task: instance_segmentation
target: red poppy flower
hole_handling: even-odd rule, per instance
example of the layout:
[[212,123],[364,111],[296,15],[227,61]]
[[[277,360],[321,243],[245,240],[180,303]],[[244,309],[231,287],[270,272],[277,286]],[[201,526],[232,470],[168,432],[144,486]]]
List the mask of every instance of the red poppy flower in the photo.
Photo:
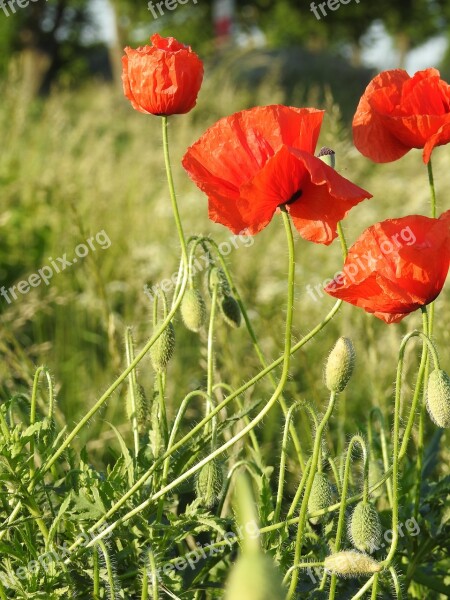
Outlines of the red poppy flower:
[[403,70],[385,71],[375,77],[368,86],[359,103],[353,122],[353,132],[355,145],[361,153],[377,163],[391,162],[400,158],[413,148],[423,148],[423,161],[428,164],[432,152],[435,147],[450,142],[450,86],[440,78],[439,70],[431,68],[416,73],[412,78]]
[[193,181],[209,198],[209,218],[226,226],[235,233],[255,234],[262,230],[271,220],[278,207],[285,204],[295,226],[303,238],[318,243],[329,244],[336,236],[336,225],[352,207],[372,195],[342,177],[313,154],[316,146],[324,113],[320,110],[293,108],[277,105],[248,109],[222,119],[206,131],[200,139],[188,149],[183,159],[183,165]]
[[195,106],[197,97],[203,78],[203,63],[190,47],[180,43],[171,37],[165,39],[155,33],[151,38],[152,46],[148,45],[134,49],[129,47],[125,48],[126,55],[122,57],[123,70],[122,77],[124,93],[135,109],[146,114],[161,115],[183,114],[188,112]]
[[450,210],[437,219],[416,215],[377,223],[366,230],[350,249],[342,271],[325,289],[328,294],[362,308],[388,323],[399,322],[408,314],[432,302],[439,294],[445,282],[450,264]]

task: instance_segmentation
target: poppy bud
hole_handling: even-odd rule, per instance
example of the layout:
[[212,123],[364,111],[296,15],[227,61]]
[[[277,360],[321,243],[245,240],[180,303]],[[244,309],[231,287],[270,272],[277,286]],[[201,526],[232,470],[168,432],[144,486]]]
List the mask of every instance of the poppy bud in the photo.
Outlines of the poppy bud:
[[374,506],[370,503],[365,503],[362,501],[356,505],[351,518],[349,530],[349,536],[355,548],[363,552],[371,553],[379,547],[382,531],[379,516]]
[[[312,513],[329,507],[332,503],[333,499],[333,492],[327,476],[323,473],[316,473],[313,482],[308,502],[308,513]],[[325,517],[323,516],[309,518],[310,522],[314,525],[318,524]]]
[[327,556],[324,561],[324,566],[325,570],[332,574],[339,575],[346,577],[358,577],[364,575],[370,575],[374,573],[380,572],[382,568],[381,564],[368,555],[352,550],[348,551],[343,551]]
[[225,322],[232,327],[236,328],[240,326],[241,320],[241,311],[239,305],[233,296],[229,295],[225,295],[222,300],[220,304],[220,308],[222,316]]
[[184,114],[190,111],[195,105],[203,77],[203,63],[190,47],[182,44],[172,37],[164,38],[155,33],[151,38],[152,46],[148,45],[134,49],[127,47],[122,59],[123,69],[122,78],[125,97],[129,99],[134,109],[146,114],[163,115]]
[[330,392],[339,393],[343,391],[347,385],[353,372],[355,363],[355,351],[352,341],[348,338],[344,337],[340,337],[337,341],[328,358],[325,370],[325,383]]
[[442,370],[435,369],[430,375],[428,380],[427,399],[426,403],[428,412],[432,420],[439,427],[446,428],[450,427],[450,378],[446,372]]
[[[149,413],[149,404],[145,394],[144,388],[138,383],[135,390],[136,418],[139,432],[144,433],[148,425]],[[127,399],[127,415],[131,423],[133,419],[134,415],[131,392],[128,390]]]
[[[150,356],[153,368],[158,372],[161,373],[165,371],[166,367],[174,352],[175,346],[175,331],[172,322],[170,322],[150,349]],[[161,324],[161,322],[156,327],[157,330]]]
[[213,459],[201,468],[198,474],[196,485],[197,496],[201,499],[203,503],[207,508],[211,508],[218,501],[223,485],[223,471],[221,465],[217,460]]
[[198,332],[201,328],[205,320],[206,312],[206,308],[204,300],[198,291],[194,289],[190,289],[185,292],[181,305],[181,315],[186,328],[194,332]]

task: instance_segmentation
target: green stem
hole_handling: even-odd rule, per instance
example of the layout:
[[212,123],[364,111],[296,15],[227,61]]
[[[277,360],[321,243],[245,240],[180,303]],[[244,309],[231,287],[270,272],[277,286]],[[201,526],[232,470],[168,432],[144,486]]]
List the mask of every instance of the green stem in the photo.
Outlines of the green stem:
[[[408,335],[403,342],[405,343],[412,337],[416,336],[421,337],[424,343],[423,345],[420,365],[415,387],[411,409],[405,430],[399,456],[399,462],[403,459],[406,454],[407,448],[416,414],[417,406],[419,400],[425,373],[428,351],[429,350],[431,354],[435,368],[439,368],[440,362],[434,345],[429,338],[426,333],[419,332],[415,331]],[[428,331],[428,325],[426,309],[425,306],[422,310],[423,314],[423,326],[424,332]],[[402,359],[402,367],[403,365],[403,350]]]
[[152,600],[159,600],[159,595],[158,582],[156,566],[155,558],[152,550],[149,550],[148,556],[149,558],[149,565],[151,573],[151,580]]
[[98,541],[98,544],[103,554],[105,561],[106,566],[108,583],[109,591],[109,596],[110,600],[116,600],[116,588],[113,569],[109,553],[103,541]]
[[75,427],[68,435],[57,450],[47,461],[39,471],[42,477],[53,465],[69,446],[82,429],[92,418],[127,377],[130,373],[145,356],[164,330],[177,311],[182,299],[187,282],[187,270],[185,270],[182,284],[179,295],[173,306],[167,316],[161,324],[159,328],[153,335],[141,351],[132,362],[113,383]]
[[[373,441],[372,422],[373,416],[377,416],[380,422],[380,434],[382,454],[384,473],[389,469],[389,463],[387,443],[385,420],[380,408],[376,407],[371,410],[369,417],[369,425],[368,429],[369,439],[369,451],[373,454]],[[386,486],[390,508],[392,506],[392,486],[389,478],[386,482]]]
[[[217,245],[213,240],[207,239],[206,241],[215,249],[220,263],[229,284],[232,293],[238,303],[248,332],[252,341],[254,349],[263,368],[267,369],[267,362],[260,347],[259,343],[244,304],[238,290],[235,285],[230,272]],[[290,424],[290,434],[294,444],[301,469],[304,469],[305,463],[301,446],[297,432],[294,426]],[[281,395],[279,401],[285,417],[286,417],[288,409],[283,395]],[[270,371],[268,375],[270,381],[275,389],[277,383],[273,374]]]
[[[213,394],[214,374],[214,330],[217,302],[217,298],[218,292],[217,285],[215,285],[212,293],[210,317],[209,322],[207,344],[207,390],[206,417],[210,414],[213,408],[212,399]],[[216,445],[217,419],[215,415],[211,421],[212,438],[211,443],[212,450],[214,450]]]
[[[364,461],[364,480],[363,501],[368,502],[368,477],[369,455],[365,441],[360,435],[354,435],[351,440],[348,447],[345,466],[344,474],[341,497],[340,509],[334,548],[334,552],[340,552],[345,520],[345,513],[347,505],[347,497],[353,448],[355,444],[359,444],[362,449]],[[333,573],[331,580],[329,596],[329,600],[334,600],[335,596],[337,581],[337,576]]]
[[164,373],[158,373],[157,376],[158,392],[159,410],[159,414],[163,436],[164,443],[164,447],[167,448],[168,438],[168,425],[166,409],[165,396],[165,377]]
[[[102,517],[89,529],[89,533],[93,532],[110,518],[113,514],[119,510],[136,491],[142,487],[155,470],[161,465],[161,463],[183,446],[202,429],[212,416],[218,413],[229,403],[254,385],[272,370],[280,365],[283,361],[283,356],[281,356],[243,385],[218,404],[207,418],[206,417],[189,431],[183,438],[176,443],[160,457],[156,460],[150,469],[144,473],[138,481],[126,493],[123,497],[112,506],[106,514]],[[342,304],[342,300],[338,300],[324,319],[296,344],[291,349],[291,355],[297,351],[307,343],[329,323],[338,311]],[[159,331],[159,335],[175,311],[176,311],[184,293],[184,287],[180,294],[179,299],[170,312]],[[81,542],[74,542],[70,548],[71,553]],[[150,347],[150,341],[141,353],[143,355],[144,351]],[[184,279],[185,285],[187,280],[187,269],[184,275]],[[251,432],[251,423],[245,428]],[[382,484],[384,480],[373,488],[376,489]],[[129,372],[125,372],[122,376],[126,377]],[[136,359],[136,365],[139,359],[139,355]]]
[[94,582],[93,591],[93,596],[94,600],[100,600],[100,575],[99,560],[97,548],[93,548],[93,584]]
[[[194,390],[187,395],[182,401],[174,422],[167,445],[167,452],[170,452],[174,444],[177,433],[183,417],[191,399],[197,396],[203,397],[208,403],[208,396],[203,390]],[[161,486],[164,487],[167,483],[168,476],[170,465],[170,460],[171,454],[164,460],[163,472],[161,482]],[[160,522],[162,516],[164,504],[164,498],[161,498],[158,504],[157,517],[157,522]]]
[[[317,467],[323,432],[330,418],[334,408],[336,399],[336,395],[333,391],[330,396],[329,404],[326,412],[318,427],[314,443],[312,459],[304,496],[302,501],[299,518],[299,522],[296,539],[294,564],[299,564],[302,550],[303,537],[306,524],[307,508],[315,474]],[[289,600],[294,597],[298,579],[298,572],[294,570],[286,600]]]
[[436,219],[437,209],[437,202],[434,178],[432,165],[431,158],[427,165],[429,183],[431,198],[431,217]]
[[319,567],[323,567],[324,562],[305,562],[296,564],[290,567],[286,573],[284,578],[282,583],[286,584],[288,580],[290,575],[300,569],[309,569]]
[[[399,452],[400,418],[401,388],[403,364],[407,344],[412,337],[421,337],[424,342],[425,354],[425,360],[422,360],[421,366],[426,363],[427,347],[430,351],[436,368],[439,368],[439,359],[433,344],[426,334],[421,332],[416,331],[409,334],[404,338],[400,347],[397,369],[394,416],[393,447],[392,476],[393,480],[392,528],[392,538],[390,550],[387,557],[382,563],[385,568],[390,566],[397,550],[398,540],[398,477],[399,473],[398,469],[400,460],[403,457],[402,450],[404,446],[406,452],[409,435],[413,424],[415,408],[416,405],[415,400],[418,395],[417,390],[420,390],[422,382],[420,375],[420,370],[416,386],[416,392],[412,403],[411,414],[403,439],[402,448]],[[423,311],[424,323],[424,329],[427,330],[426,310]],[[422,353],[422,359],[424,358],[424,350]]]
[[282,215],[287,238],[289,259],[287,305],[284,350],[282,358],[283,367],[279,383],[272,396],[264,407],[252,421],[234,436],[213,452],[173,481],[161,489],[155,494],[114,522],[89,542],[85,547],[90,546],[113,530],[119,525],[126,522],[154,502],[165,495],[184,481],[188,479],[206,464],[224,452],[245,436],[261,422],[277,401],[284,388],[288,378],[290,359],[292,349],[291,344],[294,297],[295,271],[295,252],[293,236],[288,213],[283,209]]
[[[130,394],[131,408],[131,422],[134,444],[135,461],[137,460],[139,449],[139,438],[137,416],[137,405],[136,396],[137,390],[136,371],[134,370],[129,373],[129,388],[128,393]],[[132,335],[130,326],[126,330],[125,340],[127,367],[134,361],[134,352]]]
[[185,270],[187,271],[188,262],[187,249],[185,238],[179,212],[176,196],[170,159],[168,135],[168,121],[167,116],[162,116],[162,128],[163,148],[165,165],[170,197],[177,230],[181,247],[182,259]]
[[[54,401],[53,386],[50,374],[46,366],[41,366],[37,368],[34,379],[30,407],[30,425],[34,425],[36,420],[36,415],[37,395],[40,378],[43,373],[46,375],[49,395],[49,418],[53,417],[53,409]],[[34,478],[35,470],[35,463],[36,459],[35,452],[35,445],[34,434],[30,441],[30,453],[33,457],[30,463],[30,479]]]
[[392,579],[394,587],[396,594],[396,600],[402,600],[402,589],[396,572],[394,568],[390,567],[389,569]]
[[364,596],[365,592],[369,590],[373,584],[376,575],[372,575],[372,576],[365,584],[350,600],[358,600]]
[[282,500],[283,496],[284,484],[286,461],[288,440],[291,421],[295,410],[299,407],[299,403],[292,405],[288,411],[285,422],[282,444],[279,472],[278,477],[279,475],[276,503],[273,519],[274,521],[278,521],[280,517]]

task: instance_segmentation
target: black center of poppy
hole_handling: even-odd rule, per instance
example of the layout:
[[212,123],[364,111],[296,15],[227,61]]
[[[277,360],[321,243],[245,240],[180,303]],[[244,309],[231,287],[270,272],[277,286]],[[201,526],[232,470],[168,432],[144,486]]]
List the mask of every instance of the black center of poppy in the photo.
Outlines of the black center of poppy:
[[293,203],[301,197],[303,193],[301,189],[298,189],[285,204],[288,205],[292,204]]

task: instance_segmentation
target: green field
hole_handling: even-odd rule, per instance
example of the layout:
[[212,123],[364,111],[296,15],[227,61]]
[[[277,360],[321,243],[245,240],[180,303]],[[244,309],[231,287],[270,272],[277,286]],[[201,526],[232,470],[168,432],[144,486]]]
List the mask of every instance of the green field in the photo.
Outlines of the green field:
[[[75,92],[55,89],[47,99],[30,100],[14,72],[1,88],[0,131],[2,146],[0,161],[0,270],[2,285],[9,289],[60,256],[74,257],[74,248],[103,231],[103,244],[50,280],[9,302],[0,296],[0,393],[3,404],[16,395],[17,406],[10,425],[28,417],[31,386],[37,365],[48,366],[55,385],[57,430],[72,428],[126,367],[124,338],[126,327],[131,326],[137,353],[152,335],[152,304],[143,287],[156,285],[178,271],[179,247],[165,177],[159,119],[132,110],[119,89],[105,84],[88,84]],[[286,297],[287,250],[281,218],[277,218],[251,242],[239,240],[233,245],[229,231],[207,219],[207,201],[180,166],[185,149],[217,118],[256,104],[284,103],[284,91],[268,80],[252,90],[242,89],[222,72],[208,74],[194,112],[169,119],[172,161],[180,210],[186,236],[209,235],[230,252],[225,258],[249,315],[265,358],[270,362],[282,355]],[[328,393],[323,383],[324,360],[340,335],[353,339],[357,358],[352,382],[340,399],[326,436],[330,453],[340,458],[352,434],[366,434],[369,410],[379,406],[388,421],[387,434],[391,433],[398,349],[404,334],[422,326],[420,312],[411,315],[398,325],[388,325],[347,304],[321,333],[294,355],[284,395],[288,403],[303,400],[313,403],[319,413],[325,411]],[[402,160],[382,166],[363,158],[352,145],[351,130],[329,93],[325,100],[313,89],[307,104],[327,110],[319,145],[334,148],[339,172],[374,195],[354,208],[342,226],[350,245],[367,226],[386,218],[429,213],[430,191],[420,151],[412,151]],[[127,385],[122,385],[76,438],[66,459],[72,470],[81,469],[86,480],[112,468],[123,450],[110,424],[117,428],[130,449],[134,442],[126,411]],[[326,295],[313,299],[305,286],[317,286],[340,270],[342,257],[338,239],[329,247],[307,243],[296,235],[296,281],[294,315],[294,342],[309,332],[331,309],[335,301]],[[168,417],[172,422],[185,394],[206,384],[206,335],[187,332],[179,316],[175,317],[176,350],[167,372],[166,393]],[[259,372],[260,364],[244,325],[235,330],[218,321],[214,336],[217,374],[235,390]],[[140,553],[155,511],[151,508],[134,525],[122,526],[123,541],[108,543],[118,581],[115,598],[140,598],[135,580],[146,559]],[[256,488],[261,493],[260,520],[270,522],[263,494],[275,496],[284,422],[282,411],[276,406],[255,430],[264,456],[265,479],[260,473]],[[445,598],[450,587],[445,541],[435,548],[436,572],[441,586],[420,587],[431,573],[431,556],[421,557],[421,567],[407,598]],[[194,499],[194,478],[184,483],[178,496],[169,495],[155,545],[161,561],[180,522],[177,518]],[[439,438],[432,423],[426,418],[427,480],[430,485],[450,475],[449,433],[446,429]],[[181,598],[218,598],[232,557],[203,570],[203,579],[173,585]],[[440,352],[442,369],[450,371],[450,291],[448,285],[437,300],[434,340]],[[29,540],[42,534],[33,522],[6,534],[0,552],[17,564],[34,556]],[[439,213],[448,208],[447,192],[450,188],[449,149],[445,145],[433,154]],[[409,345],[403,375],[403,415],[407,414],[420,360],[420,343]],[[195,518],[205,519],[208,511],[203,507],[186,518],[186,539],[176,538],[179,553],[192,549],[194,530],[202,542],[217,536]],[[58,464],[54,480],[62,487],[50,499],[41,488],[38,496],[49,528],[69,484]],[[413,443],[401,481],[403,519],[412,512],[415,451]],[[47,573],[41,583],[29,583],[28,592],[4,597],[49,598],[54,585],[64,589],[63,574]],[[292,538],[269,538],[266,548],[286,570],[292,563]],[[274,388],[267,378],[240,397],[244,406],[253,409],[268,400]],[[301,469],[290,443],[286,476],[286,507],[296,492]],[[68,589],[90,590],[92,564],[80,557]],[[301,410],[294,421],[306,458],[310,455],[312,437],[308,414]],[[147,355],[137,367],[137,377],[151,398],[156,378]],[[87,510],[84,521],[74,518],[60,529],[70,541],[97,516]],[[191,404],[181,425],[184,434],[202,419],[203,401]],[[228,455],[228,466],[253,454],[241,441]],[[418,549],[407,544],[400,550],[399,572],[407,572],[409,553]],[[211,523],[221,527],[232,514],[228,497],[222,520],[211,510]],[[224,441],[241,425],[223,421],[220,431]],[[190,455],[186,450],[175,462],[173,476],[178,476]],[[109,576],[107,557],[100,552],[102,586]],[[385,496],[378,501],[385,524],[390,522]],[[124,491],[117,476],[117,488],[108,498],[113,503]],[[191,449],[193,458],[204,455],[200,439]],[[39,395],[39,414],[44,413],[47,397],[44,389]],[[447,515],[447,542],[449,503],[444,491],[441,513]],[[91,500],[93,485],[77,482]],[[114,596],[105,583],[97,598]],[[350,598],[358,588],[349,583],[344,592]],[[298,88],[298,104],[305,105],[303,89]],[[3,499],[2,522],[8,515],[7,501]],[[430,514],[437,519],[438,509],[429,501]],[[152,483],[154,493],[162,483],[160,478]],[[357,489],[359,472],[355,474],[351,485]],[[427,530],[423,541],[438,535]],[[82,469],[76,462],[83,447],[82,459]],[[325,597],[307,592],[307,598]],[[147,456],[141,465],[152,464]],[[138,492],[141,501],[147,492]]]

